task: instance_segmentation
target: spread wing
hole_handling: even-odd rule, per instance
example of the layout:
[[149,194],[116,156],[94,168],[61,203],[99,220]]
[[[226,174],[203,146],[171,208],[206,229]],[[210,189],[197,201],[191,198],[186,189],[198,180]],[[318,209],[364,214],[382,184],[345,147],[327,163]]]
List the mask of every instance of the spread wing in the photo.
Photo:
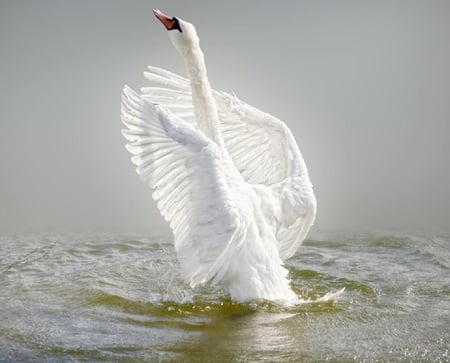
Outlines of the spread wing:
[[270,185],[280,182],[290,177],[307,173],[305,164],[295,141],[289,129],[284,123],[273,116],[245,103],[233,95],[223,92],[215,92],[218,107],[222,134],[224,138],[226,147],[241,174],[248,183]]
[[[307,169],[291,132],[282,121],[243,102],[233,95],[220,91],[213,91],[218,110],[221,132],[227,149],[233,161],[243,177],[248,183],[270,185],[281,181],[288,177],[302,174]],[[144,73],[145,77],[155,85],[141,88],[142,97],[152,103],[159,104],[187,122],[195,125],[195,117],[190,87],[189,80],[166,70],[149,65],[148,72]]]
[[[253,184],[261,184],[275,188],[279,184],[294,178],[305,183],[301,187],[307,197],[299,199],[297,203],[305,203],[305,213],[295,220],[281,218],[277,230],[277,237],[280,255],[283,260],[291,256],[302,242],[313,223],[315,218],[315,200],[306,165],[294,138],[290,130],[284,123],[273,116],[243,102],[233,95],[219,91],[212,91],[218,108],[221,132],[227,149],[236,167],[246,182]],[[189,80],[166,70],[150,66],[144,76],[154,85],[142,88],[142,97],[150,102],[159,104],[187,122],[196,125]]]
[[153,196],[162,215],[170,225],[174,235],[175,247],[184,275],[192,286],[209,281],[213,278],[218,282],[228,268],[224,262],[230,260],[227,255],[233,249],[232,245],[240,242],[240,226],[239,211],[234,202],[233,192],[229,187],[229,182],[226,171],[226,165],[216,145],[203,135],[200,131],[169,112],[144,100],[130,88],[124,87],[122,99],[121,118],[126,127],[122,132],[128,141],[127,148],[133,155],[132,160],[141,179],[149,185],[153,191]]

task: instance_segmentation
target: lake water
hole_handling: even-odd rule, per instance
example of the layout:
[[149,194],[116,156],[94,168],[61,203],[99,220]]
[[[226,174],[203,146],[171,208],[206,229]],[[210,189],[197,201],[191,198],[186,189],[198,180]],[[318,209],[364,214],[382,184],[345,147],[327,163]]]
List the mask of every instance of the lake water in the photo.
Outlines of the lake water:
[[287,263],[295,292],[304,302],[293,306],[283,306],[264,301],[256,301],[246,304],[233,303],[216,288],[204,287],[193,291],[182,281],[170,236],[53,233],[20,235],[0,234],[0,362],[126,361],[131,362],[155,361],[206,362],[400,361],[416,361],[449,362],[450,355],[450,236],[422,236],[357,233],[316,232]]

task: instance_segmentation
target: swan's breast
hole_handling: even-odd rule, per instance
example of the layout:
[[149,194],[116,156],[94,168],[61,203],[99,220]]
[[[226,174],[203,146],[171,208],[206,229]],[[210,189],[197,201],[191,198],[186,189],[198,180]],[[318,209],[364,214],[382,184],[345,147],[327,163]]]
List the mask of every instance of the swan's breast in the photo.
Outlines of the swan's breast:
[[271,229],[271,231],[275,231],[276,227],[276,222],[280,216],[280,203],[279,199],[272,189],[266,186],[262,185],[252,185],[252,188],[256,197],[256,207],[259,211],[262,219],[261,223]]

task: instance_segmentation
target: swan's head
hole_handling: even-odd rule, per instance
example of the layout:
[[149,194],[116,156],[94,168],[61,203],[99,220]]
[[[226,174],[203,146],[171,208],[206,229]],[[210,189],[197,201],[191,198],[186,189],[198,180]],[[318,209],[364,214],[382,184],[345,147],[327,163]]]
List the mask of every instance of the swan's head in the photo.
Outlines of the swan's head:
[[154,15],[158,18],[168,31],[171,40],[175,47],[181,55],[185,55],[194,47],[192,46],[198,45],[199,40],[194,26],[188,22],[176,17],[169,17],[163,13],[159,10],[154,10]]

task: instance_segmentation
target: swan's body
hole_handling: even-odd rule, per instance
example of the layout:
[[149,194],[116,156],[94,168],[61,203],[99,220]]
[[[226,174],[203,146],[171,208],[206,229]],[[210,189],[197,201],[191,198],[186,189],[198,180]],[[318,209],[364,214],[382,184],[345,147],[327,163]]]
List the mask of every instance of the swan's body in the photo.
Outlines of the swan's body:
[[162,215],[169,223],[174,235],[175,247],[185,279],[193,286],[207,282],[220,283],[235,300],[242,301],[252,299],[295,300],[296,296],[291,289],[283,261],[294,254],[314,222],[316,203],[305,163],[290,131],[281,121],[248,105],[228,94],[212,90],[207,79],[206,69],[194,27],[189,23],[154,12],[167,27],[173,43],[184,59],[190,80],[159,68],[151,67],[144,75],[155,85],[142,89],[141,96],[125,86],[123,97],[122,120],[128,129],[123,132],[129,143],[127,147],[132,154],[139,175],[153,190],[153,196]]

